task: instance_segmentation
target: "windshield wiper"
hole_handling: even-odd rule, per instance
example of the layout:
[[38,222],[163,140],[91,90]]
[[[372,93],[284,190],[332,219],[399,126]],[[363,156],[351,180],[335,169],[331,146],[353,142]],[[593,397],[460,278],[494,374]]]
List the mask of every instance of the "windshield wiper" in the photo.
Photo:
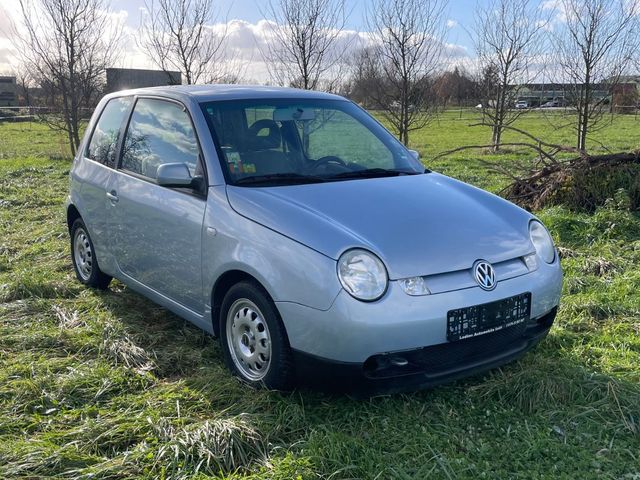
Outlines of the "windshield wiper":
[[368,178],[390,177],[394,176],[413,175],[421,174],[423,172],[377,168],[366,169],[344,172],[327,177],[330,180],[335,179]]
[[318,183],[325,182],[325,179],[315,176],[305,175],[294,173],[274,173],[276,174],[255,175],[241,178],[235,181],[235,185],[288,185],[297,184]]

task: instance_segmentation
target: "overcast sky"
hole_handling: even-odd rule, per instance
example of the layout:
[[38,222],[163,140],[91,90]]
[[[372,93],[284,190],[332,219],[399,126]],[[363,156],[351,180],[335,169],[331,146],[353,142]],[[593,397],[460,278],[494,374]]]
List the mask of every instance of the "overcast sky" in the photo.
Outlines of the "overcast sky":
[[[246,79],[261,82],[268,79],[258,46],[268,25],[265,18],[261,13],[259,5],[265,3],[254,0],[214,0],[220,13],[218,17],[220,22],[226,21],[229,25],[228,46],[235,56],[241,56],[247,66],[243,75]],[[483,4],[487,0],[450,0],[447,13],[447,36],[446,41],[449,46],[449,53],[455,63],[463,63],[472,59],[474,54],[470,39],[465,29],[472,27],[474,13],[477,3]],[[140,24],[140,20],[144,7],[144,0],[111,0],[111,5],[114,12],[114,21],[119,21],[125,24],[128,37],[124,43],[125,52],[118,64],[113,66],[131,68],[155,68],[136,45],[134,36]],[[18,13],[18,0],[0,0],[0,73],[10,73],[15,62],[13,45],[11,39],[11,16]],[[364,23],[368,0],[348,0],[347,3],[352,9],[346,28],[355,32],[365,30]],[[540,0],[545,3],[551,0]]]

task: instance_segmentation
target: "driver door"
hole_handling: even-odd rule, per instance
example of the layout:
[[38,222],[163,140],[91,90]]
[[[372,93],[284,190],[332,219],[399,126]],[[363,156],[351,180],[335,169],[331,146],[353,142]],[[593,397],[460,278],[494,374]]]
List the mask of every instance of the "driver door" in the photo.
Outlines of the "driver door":
[[114,215],[115,241],[114,249],[117,267],[123,275],[199,314],[203,313],[201,254],[202,228],[206,202],[206,189],[200,192],[185,188],[167,188],[155,183],[158,166],[168,163],[185,163],[194,177],[202,171],[198,142],[189,115],[182,105],[177,102],[155,98],[139,98],[135,105],[125,136],[121,161],[109,194]]

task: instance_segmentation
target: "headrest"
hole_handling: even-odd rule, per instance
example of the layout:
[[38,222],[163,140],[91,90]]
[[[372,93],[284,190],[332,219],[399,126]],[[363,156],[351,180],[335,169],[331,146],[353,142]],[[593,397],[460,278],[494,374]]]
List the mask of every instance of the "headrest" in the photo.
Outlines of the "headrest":
[[267,119],[256,120],[249,128],[248,133],[248,139],[249,149],[253,151],[275,149],[280,148],[282,143],[282,138],[279,125],[273,120]]

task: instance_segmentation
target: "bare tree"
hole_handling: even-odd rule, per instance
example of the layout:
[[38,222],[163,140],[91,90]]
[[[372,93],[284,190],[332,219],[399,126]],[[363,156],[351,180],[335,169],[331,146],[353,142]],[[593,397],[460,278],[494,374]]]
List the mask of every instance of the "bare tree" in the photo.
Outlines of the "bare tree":
[[18,95],[18,98],[22,98],[22,104],[25,106],[32,106],[31,103],[32,99],[30,90],[33,88],[34,80],[31,74],[28,69],[25,65],[20,65],[20,67],[13,72],[16,78],[16,82]]
[[346,22],[348,15],[345,9],[345,0],[270,0],[263,15],[273,18],[274,22],[272,33],[273,37],[261,50],[264,60],[270,67],[270,73],[272,80],[281,85],[289,85],[311,90],[318,89],[321,85],[326,89],[331,90],[338,76],[334,69],[342,57],[343,49],[339,49],[337,44]]
[[71,152],[74,156],[80,143],[82,109],[92,105],[102,85],[105,70],[118,54],[118,44],[122,29],[109,20],[109,5],[106,0],[19,0],[22,27],[15,26],[15,34],[18,50],[31,76],[51,90],[55,104],[63,113],[60,121],[57,117],[49,118],[49,126],[66,131]]
[[410,132],[424,127],[432,118],[434,99],[429,97],[431,80],[440,65],[444,49],[444,20],[443,15],[447,0],[374,0],[368,15],[367,22],[371,37],[372,46],[363,61],[374,62],[370,70],[377,71],[378,80],[372,93],[376,103],[402,142],[408,144]]
[[531,82],[538,72],[539,68],[532,68],[532,62],[539,58],[543,38],[541,34],[548,21],[536,2],[529,0],[492,0],[483,7],[478,7],[474,29],[474,39],[480,72],[483,77],[481,82],[483,86],[481,102],[484,122],[491,126],[493,150],[498,151],[501,144],[504,127],[512,124],[522,112],[514,108],[519,92],[517,85]]
[[374,59],[375,53],[373,48],[365,46],[361,46],[346,57],[347,71],[346,80],[342,86],[342,93],[365,108],[369,108],[373,109],[377,107],[377,103],[374,97],[373,92],[378,88],[381,81],[378,62]]
[[[570,101],[575,104],[577,115],[576,129],[577,133],[576,147],[584,152],[589,133],[596,128],[604,113],[611,94],[630,64],[640,45],[640,33],[638,29],[638,16],[640,9],[638,0],[561,0],[560,5],[563,21],[558,24],[553,36],[554,50],[554,64],[558,67],[553,73],[560,82],[569,82],[568,95]],[[605,92],[599,94],[598,90]]]
[[140,45],[157,67],[167,72],[172,70],[181,72],[185,83],[192,84],[201,82],[213,83],[229,74],[220,68],[222,55],[225,47],[226,31],[216,33],[212,27],[216,19],[212,0],[151,0],[144,3],[148,12],[143,18],[139,40]]

